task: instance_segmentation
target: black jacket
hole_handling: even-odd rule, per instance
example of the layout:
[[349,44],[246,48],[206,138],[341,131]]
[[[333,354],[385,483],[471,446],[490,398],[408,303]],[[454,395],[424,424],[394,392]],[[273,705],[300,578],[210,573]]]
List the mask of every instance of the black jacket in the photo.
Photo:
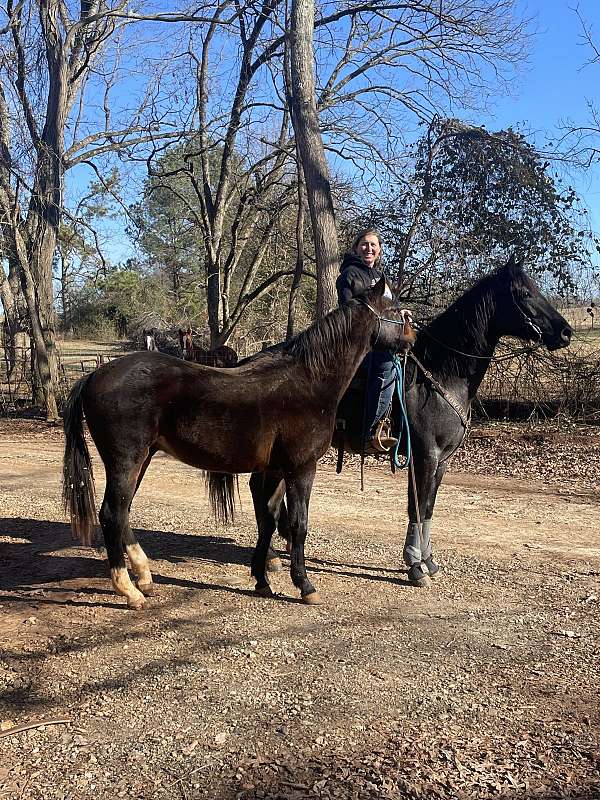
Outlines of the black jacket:
[[375,285],[383,274],[379,269],[366,267],[358,256],[352,253],[347,253],[344,258],[340,267],[340,274],[337,279],[336,286],[338,301],[340,305],[348,302],[355,297]]

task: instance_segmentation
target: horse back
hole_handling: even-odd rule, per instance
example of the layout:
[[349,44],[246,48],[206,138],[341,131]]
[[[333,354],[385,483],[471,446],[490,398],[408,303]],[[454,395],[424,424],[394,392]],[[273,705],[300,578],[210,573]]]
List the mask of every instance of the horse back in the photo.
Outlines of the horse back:
[[151,448],[159,449],[192,466],[214,471],[247,472],[265,468],[276,460],[278,468],[287,469],[301,459],[303,443],[313,440],[316,426],[325,424],[321,403],[312,395],[309,384],[304,392],[294,370],[282,370],[280,365],[264,362],[231,369],[206,367],[160,354],[141,352],[120,358],[101,367],[91,375],[85,386],[84,409],[89,429],[103,459]]

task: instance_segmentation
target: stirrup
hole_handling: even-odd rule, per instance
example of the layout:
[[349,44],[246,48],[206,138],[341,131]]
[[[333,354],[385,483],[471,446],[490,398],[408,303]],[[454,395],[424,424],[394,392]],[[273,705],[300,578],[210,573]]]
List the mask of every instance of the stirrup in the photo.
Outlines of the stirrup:
[[389,421],[384,418],[378,422],[375,432],[369,441],[365,444],[365,452],[383,453],[384,454],[389,453],[391,449],[398,444],[398,440],[391,435],[391,427]]

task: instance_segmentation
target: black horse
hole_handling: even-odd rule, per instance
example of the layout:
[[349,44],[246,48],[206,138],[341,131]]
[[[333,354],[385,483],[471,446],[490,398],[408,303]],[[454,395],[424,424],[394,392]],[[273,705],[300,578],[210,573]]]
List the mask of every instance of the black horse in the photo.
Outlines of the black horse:
[[[433,557],[431,543],[431,526],[436,496],[450,457],[463,441],[470,416],[471,404],[493,357],[494,351],[501,337],[506,336],[542,343],[551,351],[569,345],[572,331],[567,322],[549,303],[523,269],[522,263],[511,257],[507,265],[481,280],[428,325],[421,328],[415,345],[408,359],[406,400],[412,448],[412,462],[408,485],[408,507],[409,521],[403,553],[410,581],[416,586],[428,586],[439,568]],[[360,453],[361,397],[351,390],[343,397],[337,416],[345,419],[348,448]],[[395,430],[401,430],[401,408],[396,397],[392,411]]]
[[[155,452],[163,451],[186,463],[207,471],[207,480],[214,511],[225,521],[232,516],[236,473],[253,473],[252,491],[258,525],[258,542],[251,564],[258,594],[271,595],[266,573],[266,559],[273,528],[266,513],[278,505],[284,490],[288,498],[288,525],[291,541],[291,578],[307,604],[320,600],[306,573],[304,554],[309,502],[317,462],[331,442],[337,405],[363,357],[372,346],[397,351],[415,341],[412,332],[405,334],[402,313],[385,299],[383,279],[362,298],[334,311],[290,341],[238,367],[226,369],[206,367],[156,353],[140,352],[112,361],[81,379],[72,389],[64,411],[65,446],[63,496],[76,537],[88,543],[95,521],[95,503],[91,460],[84,437],[83,416],[105,466],[106,486],[100,517],[115,592],[126,597],[129,607],[140,608],[154,589],[148,561],[129,526],[129,510],[136,491]],[[137,589],[131,581],[125,563],[125,551],[139,580]]]

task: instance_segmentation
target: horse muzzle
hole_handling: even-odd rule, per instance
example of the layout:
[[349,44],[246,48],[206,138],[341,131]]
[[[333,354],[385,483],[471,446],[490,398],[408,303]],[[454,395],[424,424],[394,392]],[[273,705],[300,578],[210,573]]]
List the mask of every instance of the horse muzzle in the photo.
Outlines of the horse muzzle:
[[559,334],[550,340],[545,342],[546,346],[549,351],[555,351],[566,347],[570,345],[572,333],[572,329],[568,326],[562,328]]

